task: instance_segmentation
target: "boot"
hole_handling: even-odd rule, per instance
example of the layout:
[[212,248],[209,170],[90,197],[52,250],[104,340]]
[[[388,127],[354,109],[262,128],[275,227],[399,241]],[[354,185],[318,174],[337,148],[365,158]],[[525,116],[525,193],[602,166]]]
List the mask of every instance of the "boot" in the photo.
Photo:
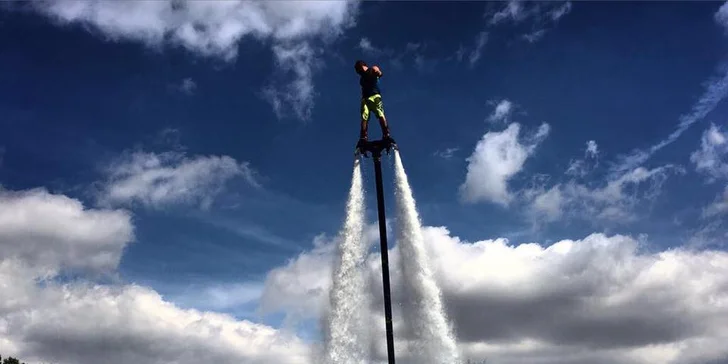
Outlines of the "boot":
[[395,144],[395,142],[393,138],[392,138],[388,129],[383,133],[383,140],[386,141],[387,141],[392,144]]

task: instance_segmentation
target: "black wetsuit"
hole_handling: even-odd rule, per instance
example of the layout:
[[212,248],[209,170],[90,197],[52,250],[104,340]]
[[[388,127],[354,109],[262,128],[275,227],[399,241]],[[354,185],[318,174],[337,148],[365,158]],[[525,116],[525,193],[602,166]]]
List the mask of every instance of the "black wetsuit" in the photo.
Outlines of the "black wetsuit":
[[379,78],[372,68],[368,68],[365,72],[360,73],[360,84],[362,91],[362,98],[366,98],[380,93],[378,82]]

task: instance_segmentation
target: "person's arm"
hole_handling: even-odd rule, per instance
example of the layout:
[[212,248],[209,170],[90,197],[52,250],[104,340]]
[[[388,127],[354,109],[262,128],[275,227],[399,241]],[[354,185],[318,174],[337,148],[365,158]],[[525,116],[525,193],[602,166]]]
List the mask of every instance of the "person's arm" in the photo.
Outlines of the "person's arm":
[[371,67],[373,72],[379,77],[382,77],[383,74],[379,67],[380,66],[375,65]]

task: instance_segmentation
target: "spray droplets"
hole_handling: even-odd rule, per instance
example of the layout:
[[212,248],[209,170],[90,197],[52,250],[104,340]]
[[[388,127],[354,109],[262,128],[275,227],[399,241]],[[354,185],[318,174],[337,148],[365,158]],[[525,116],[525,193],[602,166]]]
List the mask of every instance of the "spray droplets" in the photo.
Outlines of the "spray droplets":
[[395,151],[396,204],[397,208],[398,225],[397,246],[400,252],[400,265],[404,294],[406,301],[402,311],[405,316],[405,322],[409,329],[415,336],[416,345],[411,352],[416,356],[415,361],[420,363],[435,364],[452,364],[459,363],[459,357],[456,343],[446,318],[442,301],[440,290],[435,281],[428,261],[421,230],[421,226],[415,202],[399,153]]
[[367,297],[365,287],[365,280],[361,271],[366,255],[367,246],[363,242],[364,208],[364,194],[361,169],[357,159],[354,168],[347,206],[346,219],[339,237],[339,242],[337,246],[333,272],[332,288],[330,294],[330,311],[327,323],[325,358],[327,364],[361,364],[368,363],[367,357],[369,348],[366,336],[368,329],[365,315],[367,311]]
[[[397,245],[400,255],[399,261],[403,294],[406,298],[402,308],[404,323],[414,336],[414,346],[410,346],[411,362],[427,364],[460,364],[458,349],[445,315],[440,290],[437,285],[430,267],[421,231],[421,226],[416,206],[399,153],[395,149],[395,192],[398,218],[397,231]],[[363,240],[364,210],[364,194],[360,165],[357,159],[354,168],[345,221],[336,251],[333,274],[333,283],[330,295],[331,308],[327,322],[325,364],[358,364],[371,363],[369,348],[372,338],[366,336],[373,322],[366,320],[369,304],[363,269],[368,247]]]

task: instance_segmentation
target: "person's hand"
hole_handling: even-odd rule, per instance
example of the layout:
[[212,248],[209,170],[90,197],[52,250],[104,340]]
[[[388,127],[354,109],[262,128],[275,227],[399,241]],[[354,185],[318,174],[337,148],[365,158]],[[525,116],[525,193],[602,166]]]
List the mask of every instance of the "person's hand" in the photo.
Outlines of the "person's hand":
[[382,73],[380,69],[377,65],[373,65],[375,66],[372,66],[372,71],[380,77],[382,76]]

